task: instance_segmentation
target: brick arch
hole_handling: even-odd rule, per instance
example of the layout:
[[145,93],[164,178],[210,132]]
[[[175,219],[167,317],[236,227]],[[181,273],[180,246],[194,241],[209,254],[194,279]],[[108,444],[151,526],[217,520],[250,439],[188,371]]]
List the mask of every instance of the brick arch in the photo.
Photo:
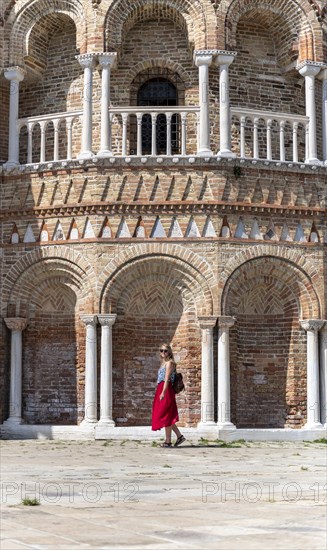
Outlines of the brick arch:
[[111,295],[117,301],[116,297],[125,286],[126,278],[149,277],[158,272],[167,279],[173,275],[176,285],[180,283],[182,293],[187,300],[194,301],[198,315],[208,315],[214,313],[216,301],[214,301],[215,289],[215,277],[208,263],[192,252],[177,245],[169,247],[161,247],[160,244],[144,243],[123,251],[118,259],[113,259],[102,272],[99,282],[100,294],[99,311],[104,312],[107,307]]
[[27,54],[27,50],[28,38],[34,26],[47,15],[58,14],[63,14],[70,18],[75,24],[77,32],[76,41],[81,54],[86,51],[86,19],[81,0],[58,0],[51,2],[44,0],[32,0],[24,5],[18,13],[13,10],[7,24],[10,36],[8,36],[9,46],[8,58],[9,60],[9,65],[24,65],[24,58]]
[[106,16],[104,25],[105,31],[105,43],[104,48],[108,50],[114,50],[119,49],[122,43],[123,30],[130,19],[132,25],[143,17],[157,17],[159,13],[166,13],[167,17],[176,21],[183,30],[187,31],[189,43],[197,49],[215,48],[215,34],[216,19],[213,6],[208,0],[200,0],[195,3],[191,0],[137,0],[133,3],[128,0],[114,0],[108,10]]
[[[220,16],[218,19],[218,37],[225,37],[218,46],[230,49],[236,48],[236,33],[239,20],[247,14],[255,13],[255,21],[259,23],[262,16],[263,24],[273,31],[280,35],[299,37],[300,42],[299,46],[302,47],[302,55],[299,51],[299,60],[310,59],[318,61],[322,61],[322,48],[321,44],[322,34],[322,29],[316,12],[307,0],[298,1],[294,0],[271,0],[269,3],[264,0],[223,0],[220,5]],[[306,42],[310,42],[310,36],[314,44],[314,54],[312,51],[312,58],[308,56],[310,49]]]
[[2,293],[2,307],[3,315],[7,315],[7,309],[10,304],[22,302],[27,306],[30,298],[38,284],[43,285],[45,280],[54,277],[61,277],[73,288],[77,295],[78,300],[85,309],[89,312],[93,311],[95,299],[94,294],[94,290],[96,287],[96,278],[93,269],[84,257],[77,252],[64,246],[50,246],[31,251],[15,263],[8,272],[3,282]]
[[282,314],[289,317],[308,318],[319,318],[320,310],[319,300],[309,276],[300,267],[289,261],[272,255],[268,255],[247,260],[239,265],[228,277],[223,290],[221,304],[222,314],[229,315],[245,314],[250,315],[278,315]]
[[35,288],[30,298],[30,303],[38,309],[42,310],[42,312],[51,311],[70,312],[74,312],[76,306],[77,298],[76,294],[78,293],[79,289],[78,283],[75,284],[70,277],[57,275],[45,280]]
[[130,70],[128,72],[125,77],[124,84],[124,89],[131,89],[133,86],[133,82],[139,74],[150,69],[162,68],[163,69],[169,69],[173,74],[177,73],[186,89],[191,86],[191,75],[178,63],[165,58],[159,58],[146,59],[143,61],[138,63]]

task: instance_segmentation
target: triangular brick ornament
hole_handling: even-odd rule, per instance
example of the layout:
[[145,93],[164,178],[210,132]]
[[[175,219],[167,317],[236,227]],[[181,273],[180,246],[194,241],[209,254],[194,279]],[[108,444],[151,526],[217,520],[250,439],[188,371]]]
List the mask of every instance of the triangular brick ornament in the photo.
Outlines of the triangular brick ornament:
[[289,228],[286,222],[284,222],[280,238],[280,242],[281,241],[291,242],[292,240],[290,233]]
[[159,200],[165,200],[165,197],[160,183],[160,179],[159,176],[156,176],[152,190],[151,189],[150,201]]
[[269,225],[265,234],[264,237],[265,240],[273,240],[273,241],[277,240],[277,237],[274,225],[272,221],[270,221]]
[[65,237],[63,229],[60,221],[58,220],[53,234],[52,241],[56,241],[65,240]]
[[16,244],[20,242],[20,238],[18,230],[16,224],[14,223],[11,235],[10,241],[12,244]]
[[295,206],[307,206],[307,202],[305,196],[303,185],[300,182],[298,185],[297,198],[296,196]]
[[124,217],[123,217],[120,222],[119,225],[117,232],[116,238],[127,238],[131,237],[130,232]]
[[173,176],[169,187],[167,195],[166,200],[173,201],[180,201],[181,199],[181,193],[175,176]]
[[230,238],[231,234],[230,226],[229,225],[227,216],[224,216],[220,232],[219,237],[226,238]]
[[106,216],[102,225],[99,236],[101,238],[112,238],[113,234],[112,235],[112,230],[107,216]]
[[251,239],[260,240],[263,238],[261,233],[260,230],[257,219],[255,218],[253,221],[249,237]]
[[245,230],[245,226],[242,217],[240,217],[235,231],[234,237],[237,238],[248,239],[248,236]]
[[190,199],[196,200],[196,196],[195,192],[194,187],[191,176],[189,176],[187,182],[187,183],[182,196],[182,200],[192,200]]
[[176,217],[173,217],[169,231],[168,236],[174,238],[179,238],[183,237],[183,234],[178,221]]
[[89,219],[90,218],[87,218],[85,224],[83,234],[83,238],[86,239],[91,238],[95,238],[95,234],[93,228],[93,227]]
[[278,203],[276,187],[273,181],[271,181],[270,184],[269,191],[267,199],[267,204],[276,204]]
[[32,242],[36,242],[36,241],[32,227],[30,223],[29,223],[26,230],[24,235],[23,242],[27,243]]
[[313,222],[310,233],[309,238],[309,242],[320,242],[320,237],[318,231],[316,227],[315,222]]
[[211,219],[209,215],[206,219],[206,221],[203,230],[203,237],[217,237],[217,235],[216,233]]
[[193,217],[191,217],[186,230],[185,237],[200,237],[200,233],[196,223]]
[[164,238],[166,237],[166,233],[159,217],[157,217],[154,224],[150,237],[153,238]]
[[300,222],[297,226],[294,238],[295,243],[296,242],[305,242],[306,240],[303,228],[302,227],[301,223]]
[[47,242],[50,240],[50,236],[46,221],[43,221],[40,232],[39,239],[40,242]]
[[146,236],[145,226],[143,221],[142,217],[139,217],[133,235],[133,237],[138,238],[145,238]]
[[198,200],[202,200],[206,201],[207,200],[209,201],[214,200],[214,199],[209,181],[207,176],[205,176],[203,180],[199,195]]
[[148,195],[143,176],[141,176],[137,185],[135,193],[133,200],[136,201],[141,201],[143,200],[148,201],[149,199]]
[[259,204],[257,203],[262,203],[264,202],[264,198],[263,193],[260,182],[261,181],[257,180],[256,184],[252,198],[251,202],[254,203]]
[[70,240],[77,240],[80,238],[79,233],[79,232],[75,219],[73,219],[71,223],[67,238]]

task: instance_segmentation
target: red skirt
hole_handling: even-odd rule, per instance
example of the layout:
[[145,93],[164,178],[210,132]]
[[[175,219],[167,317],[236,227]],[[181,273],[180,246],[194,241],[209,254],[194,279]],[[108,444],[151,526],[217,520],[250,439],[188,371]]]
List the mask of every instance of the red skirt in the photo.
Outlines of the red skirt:
[[164,382],[160,382],[157,386],[156,392],[154,398],[152,410],[152,431],[160,430],[161,428],[168,427],[175,424],[179,419],[175,395],[173,388],[171,383],[169,383],[165,395],[164,399],[160,401],[160,396],[163,390]]

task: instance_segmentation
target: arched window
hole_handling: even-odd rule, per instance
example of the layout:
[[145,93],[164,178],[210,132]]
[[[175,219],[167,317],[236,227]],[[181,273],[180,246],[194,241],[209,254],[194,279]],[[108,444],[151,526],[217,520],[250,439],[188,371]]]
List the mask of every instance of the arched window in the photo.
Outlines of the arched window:
[[[137,105],[145,107],[151,106],[160,107],[170,107],[178,105],[178,92],[176,87],[171,81],[166,78],[160,77],[156,77],[148,80],[140,86],[137,96]],[[156,126],[156,142],[157,154],[166,154],[167,148],[167,122],[165,113],[161,113],[157,115]],[[142,150],[143,154],[151,154],[152,126],[151,114],[144,114],[142,120]],[[171,121],[171,145],[172,153],[178,152],[178,114],[173,114]]]

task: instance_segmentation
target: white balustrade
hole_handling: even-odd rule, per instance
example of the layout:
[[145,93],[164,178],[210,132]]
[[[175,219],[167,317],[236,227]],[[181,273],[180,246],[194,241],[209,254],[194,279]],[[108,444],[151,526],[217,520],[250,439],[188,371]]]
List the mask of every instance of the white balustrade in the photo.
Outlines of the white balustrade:
[[[259,111],[250,109],[233,107],[231,110],[232,117],[238,119],[240,124],[239,139],[240,158],[245,158],[248,145],[248,150],[252,148],[252,156],[249,152],[249,158],[258,159],[260,155],[260,149],[259,134],[263,126],[265,127],[265,139],[266,153],[264,158],[267,160],[286,161],[285,138],[286,125],[288,125],[292,139],[292,162],[299,162],[299,142],[298,137],[299,127],[303,127],[303,133],[306,137],[306,150],[308,146],[308,126],[309,118],[306,116],[283,113],[276,113],[265,111]],[[274,121],[279,133],[279,148],[273,148],[272,134]],[[253,131],[252,144],[246,142],[246,130],[250,128]]]
[[[50,162],[59,160],[59,148],[61,123],[64,123],[66,128],[67,144],[66,157],[60,160],[72,160],[72,133],[74,122],[82,117],[83,111],[76,111],[74,112],[69,112],[57,113],[48,115],[34,116],[18,119],[18,128],[19,134],[25,126],[27,129],[27,164],[30,164],[34,161],[33,156],[33,151],[40,147],[40,155],[37,162],[44,163],[47,155],[46,146],[47,136],[53,136],[53,155],[49,160]],[[40,138],[34,130],[38,125],[40,129]]]
[[[120,156],[134,155],[138,156],[147,155],[151,156],[164,155],[170,156],[178,154],[183,156],[187,155],[187,136],[190,123],[194,129],[194,139],[193,150],[189,153],[194,155],[196,150],[197,117],[200,109],[196,106],[188,107],[142,107],[138,106],[132,107],[129,106],[125,107],[110,107],[110,131],[111,135],[116,135],[114,129],[115,123],[119,125],[121,129],[119,137],[116,136],[116,151],[113,145],[113,154]],[[162,139],[164,146],[164,152],[158,150],[158,129],[159,125],[164,132]],[[144,150],[144,143],[141,143],[146,132],[148,136],[148,150]],[[132,148],[131,141],[136,140],[136,148]],[[136,136],[132,135],[131,129],[134,125]],[[133,138],[128,138],[129,132]]]

